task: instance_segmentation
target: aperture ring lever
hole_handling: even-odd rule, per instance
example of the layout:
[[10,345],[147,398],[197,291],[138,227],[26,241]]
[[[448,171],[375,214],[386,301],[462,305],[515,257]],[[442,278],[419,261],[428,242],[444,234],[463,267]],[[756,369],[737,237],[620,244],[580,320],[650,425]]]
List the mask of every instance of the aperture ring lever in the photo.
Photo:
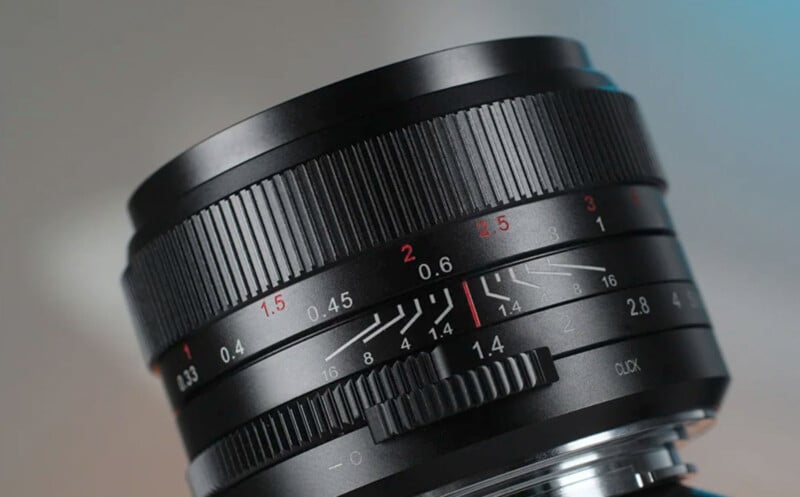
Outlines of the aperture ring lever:
[[[388,364],[324,388],[269,411],[229,433],[201,452],[190,464],[188,478],[196,496],[205,496],[228,487],[247,476],[311,448],[367,425],[376,444],[445,418],[511,395],[550,384],[558,379],[549,349],[539,348],[534,350],[494,360],[467,361],[467,367],[454,372],[435,362],[431,352],[422,352]],[[444,344],[436,350],[439,356],[458,352]]]
[[487,362],[477,367],[426,385],[371,407],[365,411],[366,420],[374,440],[379,443],[441,420],[514,394],[548,385],[559,380],[552,357],[547,347],[533,350]]

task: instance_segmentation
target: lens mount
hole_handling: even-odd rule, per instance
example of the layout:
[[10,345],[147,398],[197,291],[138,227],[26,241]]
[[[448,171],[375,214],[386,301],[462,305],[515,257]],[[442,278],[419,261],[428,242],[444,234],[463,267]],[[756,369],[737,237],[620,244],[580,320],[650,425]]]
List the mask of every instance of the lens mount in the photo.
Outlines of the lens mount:
[[648,419],[581,439],[532,457],[529,463],[504,473],[473,479],[473,483],[459,482],[416,497],[521,497],[526,496],[557,497],[608,497],[631,494],[643,489],[676,481],[695,473],[695,467],[682,461],[676,447],[677,443],[709,428],[715,417],[712,411],[695,410],[659,419]]

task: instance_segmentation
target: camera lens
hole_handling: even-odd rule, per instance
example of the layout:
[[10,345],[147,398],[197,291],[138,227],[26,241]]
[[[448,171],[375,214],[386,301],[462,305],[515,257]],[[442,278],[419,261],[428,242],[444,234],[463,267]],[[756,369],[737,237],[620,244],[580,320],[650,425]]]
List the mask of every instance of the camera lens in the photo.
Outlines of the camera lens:
[[187,478],[195,496],[430,497],[621,495],[678,481],[694,470],[680,459],[674,444],[710,424],[729,379],[699,294],[664,205],[665,183],[633,99],[592,67],[580,43],[559,38],[537,37],[487,42],[450,49],[387,66],[317,90],[246,119],[186,151],[143,182],[128,205],[136,228],[123,280],[146,360],[162,378],[190,459]]

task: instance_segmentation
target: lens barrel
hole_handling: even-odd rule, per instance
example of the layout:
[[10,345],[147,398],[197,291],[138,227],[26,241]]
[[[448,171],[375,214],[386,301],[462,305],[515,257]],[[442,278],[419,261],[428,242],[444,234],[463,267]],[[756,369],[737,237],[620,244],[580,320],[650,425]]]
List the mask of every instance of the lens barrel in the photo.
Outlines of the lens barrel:
[[487,42],[450,49],[387,66],[314,91],[249,118],[189,149],[143,182],[128,204],[136,230],[123,280],[145,358],[161,374],[191,461],[187,477],[195,496],[301,495],[309,497],[540,495],[620,495],[677,481],[694,470],[680,460],[673,444],[709,424],[723,396],[729,378],[698,291],[663,202],[665,183],[634,100],[592,67],[580,43],[559,38],[537,37]]

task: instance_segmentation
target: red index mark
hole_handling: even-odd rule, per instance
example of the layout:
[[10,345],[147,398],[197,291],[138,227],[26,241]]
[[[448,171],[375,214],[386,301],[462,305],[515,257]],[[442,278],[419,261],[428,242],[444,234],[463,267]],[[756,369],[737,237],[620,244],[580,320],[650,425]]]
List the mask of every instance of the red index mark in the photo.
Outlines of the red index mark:
[[481,327],[481,322],[476,309],[469,287],[467,281],[462,281],[462,287],[469,307],[471,312],[474,323],[477,329]]
[[186,356],[188,360],[192,360],[192,357],[190,348],[188,344],[186,342],[183,346],[183,351]]

